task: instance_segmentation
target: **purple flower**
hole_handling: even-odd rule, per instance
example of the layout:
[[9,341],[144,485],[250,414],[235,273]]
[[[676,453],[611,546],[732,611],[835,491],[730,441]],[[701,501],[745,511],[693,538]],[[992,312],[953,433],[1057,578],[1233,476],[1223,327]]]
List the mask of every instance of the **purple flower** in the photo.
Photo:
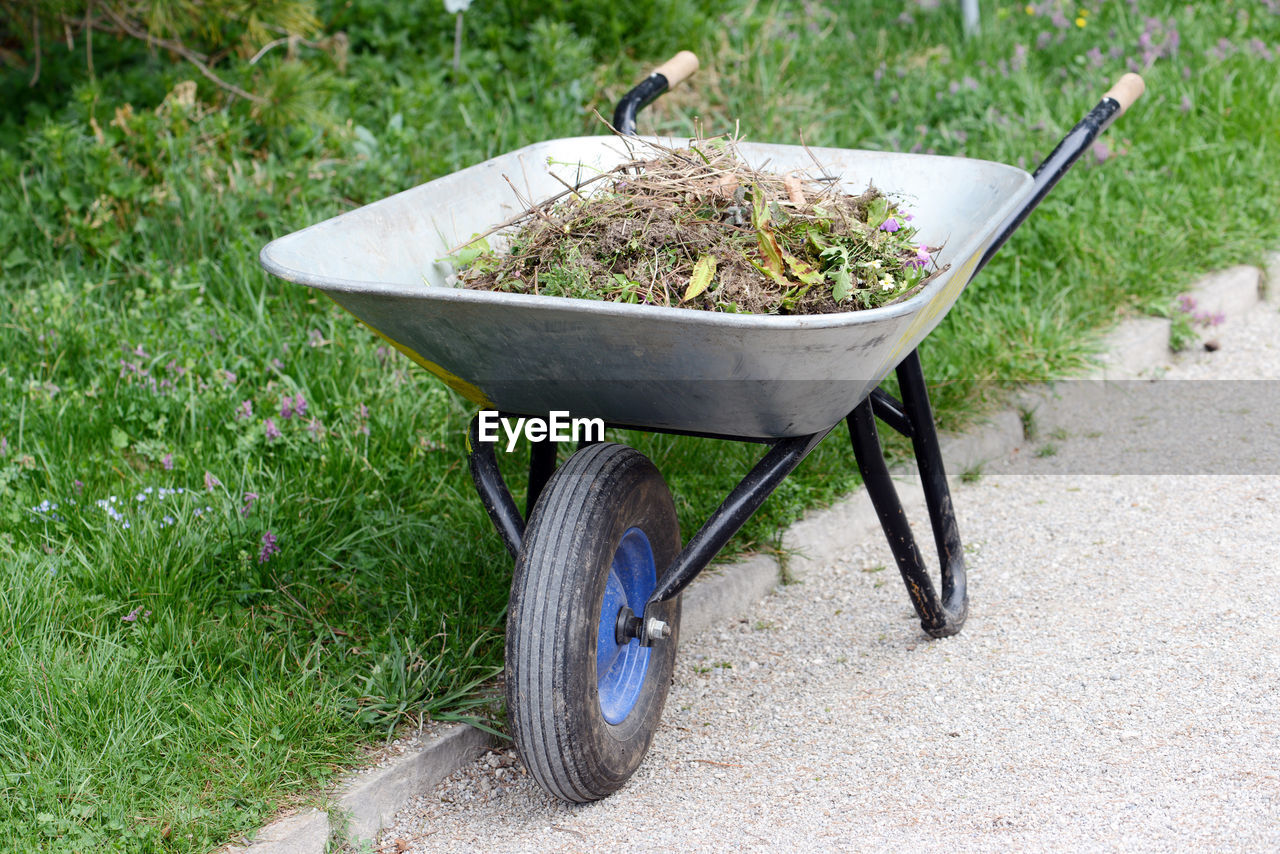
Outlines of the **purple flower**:
[[1219,325],[1225,322],[1225,314],[1221,311],[1213,313],[1205,311],[1192,312],[1192,321],[1203,326],[1210,327]]
[[280,415],[282,419],[287,420],[291,419],[295,413],[293,398],[286,394],[282,399],[281,404]]
[[7,456],[9,451],[9,445],[7,437],[0,437],[0,457]]
[[1235,52],[1235,46],[1225,37],[1219,39],[1214,48],[1212,48],[1206,53],[1211,57],[1222,61]]
[[303,395],[300,393],[294,397],[294,408],[298,416],[301,417],[306,416],[308,404]]
[[162,459],[161,463],[164,470],[168,471],[173,469],[173,457],[172,453],[167,453]]
[[75,490],[78,494],[82,493],[84,485],[82,481],[78,479],[73,481],[73,486]]
[[272,418],[267,418],[264,425],[266,438],[270,441],[281,438],[282,434],[274,422]]
[[145,619],[150,616],[152,612],[149,610],[144,611],[142,606],[138,606],[127,615],[121,618],[122,621],[132,623],[141,617]]
[[236,420],[239,420],[252,418],[253,414],[253,408],[251,400],[244,400],[237,408],[234,416]]
[[1020,43],[1015,45],[1014,52],[1010,65],[1014,71],[1020,71],[1026,68],[1029,51],[1026,45]]
[[1043,50],[1047,48],[1052,41],[1053,35],[1047,31],[1043,31],[1037,36],[1036,47],[1037,50]]
[[1096,46],[1086,52],[1086,57],[1091,68],[1099,68],[1103,65],[1105,61],[1100,49]]
[[926,245],[922,244],[917,247],[917,249],[915,257],[906,261],[906,265],[922,268],[933,259]]
[[216,487],[221,485],[221,481],[208,471],[205,471],[204,476],[204,486],[206,490],[212,490]]
[[280,552],[278,544],[277,538],[272,532],[268,531],[262,536],[260,552],[258,558],[259,563],[265,563],[274,555]]
[[902,227],[895,216],[891,216],[884,221],[879,227],[879,230],[892,233],[897,231]]
[[309,421],[307,425],[307,430],[311,433],[313,437],[318,439],[322,437],[324,432],[324,428],[321,422],[317,419],[313,417]]
[[242,516],[246,518],[250,515],[255,502],[259,497],[258,493],[250,492],[246,492],[243,497],[244,504],[240,511]]
[[1188,95],[1184,94],[1182,97],[1179,109],[1181,113],[1185,114],[1191,111],[1193,107],[1192,101]]

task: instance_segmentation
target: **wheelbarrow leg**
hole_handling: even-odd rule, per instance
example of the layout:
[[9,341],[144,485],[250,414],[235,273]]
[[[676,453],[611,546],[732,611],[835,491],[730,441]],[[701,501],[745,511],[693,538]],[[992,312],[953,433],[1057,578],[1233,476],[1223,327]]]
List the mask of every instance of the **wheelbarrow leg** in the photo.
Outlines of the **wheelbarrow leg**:
[[[521,547],[525,529],[525,522],[504,480],[496,459],[493,443],[479,441],[479,417],[475,416],[470,423],[467,442],[468,463],[474,483],[486,511],[512,557],[517,556]],[[531,468],[531,483],[534,477]]]
[[[934,637],[945,637],[959,632],[967,615],[967,595],[963,552],[918,352],[913,350],[896,371],[903,398],[901,405],[879,390],[856,407],[846,420],[858,466],[924,631]],[[884,459],[875,422],[877,410],[892,427],[912,439],[939,559],[942,593],[939,597],[924,564]]]
[[550,440],[537,441],[530,444],[530,460],[525,515],[526,521],[531,516],[534,507],[546,484],[556,469],[557,455],[557,443]]

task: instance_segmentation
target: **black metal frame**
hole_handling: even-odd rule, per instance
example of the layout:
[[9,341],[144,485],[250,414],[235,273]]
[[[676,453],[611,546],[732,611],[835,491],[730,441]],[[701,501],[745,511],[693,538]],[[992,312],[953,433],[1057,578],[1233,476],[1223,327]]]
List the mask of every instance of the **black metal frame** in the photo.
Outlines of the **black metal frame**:
[[[902,401],[877,388],[845,417],[858,467],[924,631],[935,638],[958,633],[966,619],[968,602],[962,547],[918,351],[913,350],[896,368]],[[664,604],[678,597],[786,477],[837,425],[824,431],[806,436],[773,440],[763,458],[750,470],[676,557],[644,609],[644,619],[619,619],[618,637],[636,637],[645,645],[655,642],[643,628],[652,619],[661,619]],[[534,443],[531,453],[526,514],[522,517],[498,468],[492,444],[478,441],[478,415],[469,429],[468,458],[473,479],[487,511],[511,554],[517,557],[527,519],[555,468],[555,443]],[[1033,174],[1033,191],[1026,202],[1003,222],[974,270],[977,274],[1081,155],[1121,112],[1121,103],[1106,96],[1068,134]],[[939,564],[941,596],[932,583],[885,462],[876,425],[877,418],[911,440],[924,492]],[[635,134],[637,112],[668,89],[668,80],[655,72],[626,94],[615,109],[614,126],[622,134]],[[757,442],[762,440],[735,436],[713,436],[734,441]],[[606,425],[657,432],[677,432],[627,425]]]
[[[857,406],[846,419],[857,463],[923,629],[936,638],[958,633],[968,612],[963,554],[929,399],[918,354],[913,350],[896,369],[903,400],[899,402],[880,389]],[[646,606],[643,620],[630,621],[624,632],[646,644],[652,643],[640,627],[651,618],[661,619],[665,604],[675,599],[713,559],[778,486],[835,427],[818,433],[770,441],[768,451],[729,493],[668,567]],[[473,480],[489,515],[513,557],[519,554],[525,525],[542,490],[555,468],[555,443],[535,442],[531,447],[527,508],[522,516],[499,469],[493,443],[479,441],[478,415],[471,423],[468,440],[468,458]],[[942,593],[939,597],[923,562],[882,453],[875,421],[876,417],[912,440],[939,557]],[[754,443],[751,438],[720,435],[715,438]],[[649,432],[675,432],[650,428]]]

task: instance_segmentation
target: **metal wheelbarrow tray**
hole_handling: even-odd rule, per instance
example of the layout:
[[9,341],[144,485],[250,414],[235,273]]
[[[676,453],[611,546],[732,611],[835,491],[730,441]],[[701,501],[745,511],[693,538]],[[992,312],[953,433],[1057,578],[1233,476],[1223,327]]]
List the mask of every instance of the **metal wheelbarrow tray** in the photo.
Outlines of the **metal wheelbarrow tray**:
[[[507,179],[535,202],[563,190],[549,169],[570,185],[629,159],[637,142],[626,137],[582,137],[539,142],[272,241],[260,254],[265,269],[285,279],[319,289],[480,408],[525,417],[561,411],[623,427],[764,443],[770,448],[683,547],[671,495],[654,464],[624,444],[586,442],[557,469],[557,443],[537,440],[531,447],[526,513],[521,514],[499,470],[492,442],[482,441],[479,415],[471,424],[466,447],[473,479],[487,511],[516,562],[507,624],[506,691],[509,721],[523,760],[544,789],[570,802],[596,800],[620,788],[640,764],[656,729],[673,671],[679,626],[680,594],[778,485],[842,420],[846,422],[860,470],[925,633],[939,638],[959,631],[968,612],[963,554],[916,345],[938,324],[967,284],[1095,138],[1142,92],[1141,79],[1127,74],[1069,134],[1033,175],[1003,164],[956,158],[751,143],[740,143],[740,153],[755,167],[780,172],[821,168],[855,194],[870,184],[907,202],[922,242],[943,247],[936,262],[945,269],[909,300],[877,309],[815,316],[758,316],[447,288],[448,249],[523,210]],[[876,418],[912,439],[937,552],[940,587],[935,588],[899,502],[879,445]],[[634,133],[636,111],[696,68],[696,59],[684,53],[652,74],[621,101],[613,123],[623,134]],[[877,386],[896,369],[902,400],[895,400]]]
[[[326,221],[272,243],[262,255],[268,269],[286,279],[317,287],[481,407],[539,416],[553,409],[638,427],[760,438],[806,435],[837,423],[940,321],[965,285],[999,225],[1032,190],[1030,175],[1002,164],[956,158],[819,148],[812,151],[829,174],[842,177],[843,188],[857,194],[871,182],[883,192],[906,199],[925,244],[943,247],[937,263],[950,266],[910,300],[886,308],[816,316],[751,315],[446,288],[448,249],[523,210],[502,176],[510,177],[526,198],[545,199],[564,189],[547,171],[570,183],[626,161],[636,146],[618,138],[598,136],[539,142]],[[751,165],[781,171],[814,169],[808,153],[800,146],[740,143],[740,152]]]

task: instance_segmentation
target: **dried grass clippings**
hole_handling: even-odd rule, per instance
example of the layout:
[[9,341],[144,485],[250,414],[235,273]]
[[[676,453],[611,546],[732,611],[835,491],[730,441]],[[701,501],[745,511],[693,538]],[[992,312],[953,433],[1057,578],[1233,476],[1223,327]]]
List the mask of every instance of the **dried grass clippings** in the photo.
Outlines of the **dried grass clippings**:
[[[775,174],[751,168],[739,155],[735,139],[719,137],[692,140],[687,148],[675,149],[636,139],[642,155],[565,191],[469,242],[452,254],[459,286],[472,289],[566,297],[736,313],[773,314],[821,314],[873,308],[908,299],[940,272],[932,259],[937,249],[918,244],[910,216],[897,202],[871,186],[858,195],[846,194],[832,178],[811,179],[795,173]],[[504,250],[491,249],[486,237],[505,228],[508,242]]]

